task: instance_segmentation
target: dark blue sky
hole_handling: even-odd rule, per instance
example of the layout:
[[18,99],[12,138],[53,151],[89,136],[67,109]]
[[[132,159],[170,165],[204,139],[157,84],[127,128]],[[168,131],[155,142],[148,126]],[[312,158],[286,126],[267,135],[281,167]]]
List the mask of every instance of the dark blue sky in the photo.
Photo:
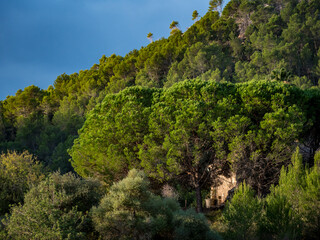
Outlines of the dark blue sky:
[[69,74],[90,68],[93,64],[98,62],[103,54],[107,56],[115,53],[123,56],[133,49],[139,49],[149,43],[146,37],[149,32],[153,32],[155,40],[164,37],[168,37],[170,32],[169,25],[174,20],[179,21],[182,32],[192,24],[192,12],[197,9],[201,16],[206,13],[210,0],[0,0],[0,100],[4,99],[9,95],[14,95],[18,89],[22,89],[32,84],[44,89],[53,84],[57,76],[63,73]]

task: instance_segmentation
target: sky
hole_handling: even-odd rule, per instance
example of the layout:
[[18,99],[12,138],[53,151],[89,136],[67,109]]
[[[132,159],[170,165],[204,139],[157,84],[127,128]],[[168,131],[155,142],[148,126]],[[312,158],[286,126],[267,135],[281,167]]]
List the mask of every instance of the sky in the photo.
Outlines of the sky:
[[109,56],[114,53],[122,56],[134,49],[138,49],[149,44],[147,37],[148,32],[152,32],[155,40],[169,36],[170,32],[169,25],[173,20],[178,21],[182,32],[192,25],[192,11],[197,10],[202,17],[207,11],[209,4],[209,0],[0,0],[0,100],[4,100],[9,95],[13,95],[19,90],[31,85],[35,85],[43,89],[47,89],[49,85],[53,85],[56,78],[63,73],[70,74],[91,68],[104,55]]

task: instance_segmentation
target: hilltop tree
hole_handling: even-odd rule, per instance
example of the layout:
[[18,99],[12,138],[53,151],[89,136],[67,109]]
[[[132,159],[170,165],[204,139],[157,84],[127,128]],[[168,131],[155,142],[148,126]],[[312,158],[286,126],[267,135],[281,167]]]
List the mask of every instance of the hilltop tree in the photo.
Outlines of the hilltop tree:
[[170,25],[170,29],[177,29],[178,28],[179,22],[177,21],[173,21]]
[[153,35],[150,31],[150,33],[148,33],[147,37],[150,41],[152,44],[153,40]]
[[199,16],[199,14],[197,10],[194,10],[192,14],[192,20],[198,20]]
[[217,9],[219,9],[219,12],[222,12],[222,8],[223,0],[210,0],[209,3],[209,9],[207,10],[212,11],[213,11]]
[[180,31],[179,26],[179,22],[177,21],[173,21],[170,25],[171,33],[170,34],[172,35],[177,32]]

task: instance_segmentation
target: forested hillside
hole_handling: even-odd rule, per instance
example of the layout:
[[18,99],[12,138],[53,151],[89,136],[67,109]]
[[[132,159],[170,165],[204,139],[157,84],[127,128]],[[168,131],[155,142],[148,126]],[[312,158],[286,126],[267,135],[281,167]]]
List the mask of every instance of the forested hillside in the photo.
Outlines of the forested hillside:
[[195,18],[195,23],[185,32],[180,31],[178,26],[171,26],[172,32],[170,38],[158,40],[139,50],[134,50],[123,57],[114,55],[108,57],[102,56],[99,63],[93,65],[91,69],[69,75],[63,74],[56,79],[53,85],[46,90],[42,90],[35,86],[30,86],[1,102],[0,109],[0,138],[2,151],[26,149],[55,170],[59,168],[63,171],[71,170],[66,149],[72,146],[72,142],[85,119],[85,114],[104,98],[105,94],[118,92],[127,87],[137,85],[157,88],[168,87],[177,82],[198,77],[204,80],[235,83],[253,80],[259,81],[264,79],[289,82],[303,89],[317,86],[320,74],[320,54],[319,50],[320,40],[319,1],[313,1],[252,1],[239,1],[229,1],[220,17],[218,12],[211,8],[204,16]]
[[[224,236],[228,239],[283,239],[315,239],[319,236],[320,196],[320,171],[319,167],[320,123],[320,0],[231,0],[222,11],[222,1],[210,0],[207,14],[201,16],[196,12],[188,13],[195,23],[184,32],[179,29],[179,22],[172,21],[170,37],[153,41],[153,34],[149,32],[150,45],[121,56],[104,56],[90,69],[69,75],[61,74],[48,89],[43,90],[35,86],[29,86],[0,102],[0,212],[4,219],[0,229],[3,239],[69,239],[116,239],[219,239]],[[191,210],[184,211],[181,207],[196,208],[197,212],[202,212],[203,199],[216,175],[235,173],[240,187],[233,199],[219,218],[211,219],[213,226],[209,225],[205,217]],[[164,184],[171,184],[177,191],[175,200],[158,197]],[[188,198],[188,206],[183,205]]]

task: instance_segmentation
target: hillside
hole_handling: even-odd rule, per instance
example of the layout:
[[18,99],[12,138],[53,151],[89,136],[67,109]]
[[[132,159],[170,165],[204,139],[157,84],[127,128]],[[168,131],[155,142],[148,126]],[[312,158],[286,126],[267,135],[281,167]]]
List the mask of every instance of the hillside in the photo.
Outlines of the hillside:
[[[0,160],[0,169],[3,173],[0,198],[1,215],[9,212],[9,205],[21,202],[26,191],[25,204],[11,209],[12,217],[3,222],[9,226],[2,232],[14,238],[24,233],[15,232],[21,221],[27,221],[18,212],[31,211],[33,198],[42,196],[49,213],[56,205],[48,200],[47,192],[61,191],[61,205],[56,212],[62,218],[43,220],[48,225],[63,226],[59,236],[52,232],[52,239],[65,238],[67,233],[73,239],[98,239],[99,234],[109,239],[119,238],[119,234],[110,230],[119,226],[120,237],[126,234],[134,239],[181,239],[180,232],[187,232],[187,220],[188,216],[202,227],[207,239],[219,239],[218,235],[210,230],[205,219],[195,213],[181,210],[182,201],[189,199],[188,207],[194,207],[201,213],[203,201],[217,175],[236,174],[240,189],[236,193],[234,202],[226,210],[217,229],[227,239],[253,238],[266,231],[273,238],[316,239],[319,229],[320,173],[319,169],[320,121],[320,2],[316,0],[231,0],[219,14],[221,1],[210,1],[208,13],[201,17],[193,13],[194,24],[183,33],[175,20],[170,26],[171,36],[152,42],[152,32],[148,36],[151,41],[148,46],[130,52],[125,56],[102,56],[98,64],[94,64],[90,69],[69,75],[61,74],[48,89],[44,90],[32,85],[0,102]],[[177,188],[180,203],[166,202],[157,197],[165,183]],[[129,223],[139,230],[128,229],[120,224],[130,218],[120,214],[122,211],[137,220]],[[17,187],[20,193],[14,194],[14,181],[8,180],[15,174],[23,176]],[[237,217],[242,218],[246,216],[248,226],[233,226]],[[278,220],[283,228],[273,232]],[[178,229],[169,229],[171,218]],[[84,179],[71,175],[60,175],[71,171]],[[97,207],[104,191],[111,191],[103,199]],[[156,208],[156,203],[164,209],[164,216]],[[130,181],[137,186],[137,192],[131,189]],[[136,201],[130,202],[125,189]],[[114,203],[123,196],[123,205]],[[185,239],[197,239],[189,233]],[[274,217],[278,211],[283,210],[283,215]],[[244,214],[246,200],[250,205]],[[258,218],[253,212],[259,212],[263,218]],[[70,233],[65,229],[79,229]],[[143,169],[144,173],[132,169]],[[93,215],[86,215],[90,209]],[[161,235],[161,225],[165,233]],[[37,231],[47,231],[45,227]],[[34,227],[25,230],[32,232]],[[300,193],[293,197],[295,191]],[[92,202],[87,199],[90,194]]]
[[[107,93],[115,93],[127,87],[136,85],[161,88],[168,87],[177,82],[198,77],[205,80],[214,80],[218,82],[245,82],[251,80],[273,79],[279,81],[286,81],[304,89],[317,86],[320,73],[319,51],[320,39],[319,5],[318,1],[289,1],[230,1],[224,9],[221,18],[217,11],[208,11],[206,15],[199,19],[184,33],[177,28],[173,28],[171,36],[167,39],[160,39],[139,50],[134,50],[123,57],[114,55],[108,57],[102,56],[99,63],[93,65],[91,69],[69,75],[63,74],[56,79],[53,86],[44,91],[34,86],[30,86],[1,102],[0,115],[0,130],[1,150],[12,149],[21,150],[26,149],[37,156],[39,160],[43,161],[54,169],[58,166],[70,170],[66,149],[71,146],[73,140],[85,119],[85,114],[104,98]],[[56,165],[55,161],[63,161]]]

